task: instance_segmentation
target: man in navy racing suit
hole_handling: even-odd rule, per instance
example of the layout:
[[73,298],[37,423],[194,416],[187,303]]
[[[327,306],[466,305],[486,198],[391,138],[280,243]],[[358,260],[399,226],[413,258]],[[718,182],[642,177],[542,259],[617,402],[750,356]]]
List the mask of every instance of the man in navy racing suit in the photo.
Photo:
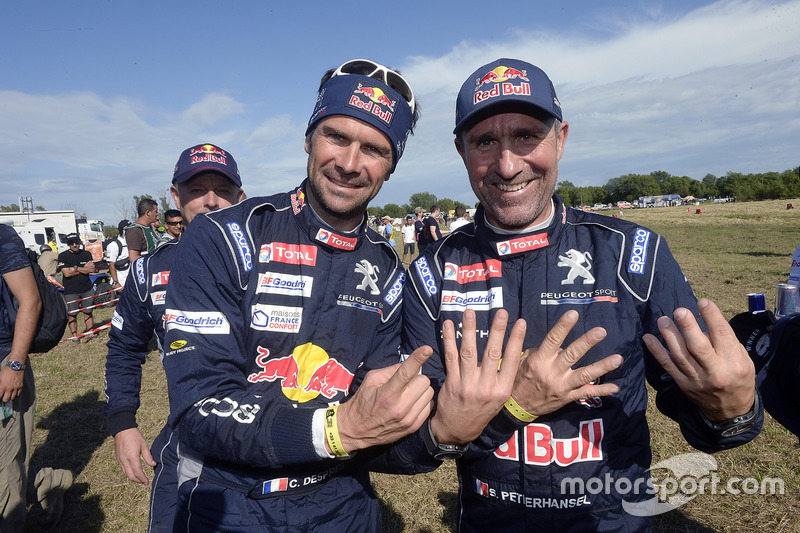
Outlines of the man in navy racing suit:
[[307,179],[288,193],[247,200],[234,207],[197,217],[181,238],[183,250],[172,272],[166,312],[166,343],[183,347],[165,356],[171,403],[171,423],[180,437],[179,498],[175,531],[381,531],[379,503],[370,485],[367,464],[372,447],[387,444],[417,430],[429,415],[433,390],[419,369],[431,351],[427,347],[416,352],[399,366],[400,306],[405,275],[396,251],[367,225],[366,206],[393,172],[416,118],[414,95],[400,74],[370,61],[355,59],[324,75],[316,105],[306,132]]
[[[136,423],[142,372],[150,340],[155,332],[162,360],[165,354],[180,350],[181,346],[170,347],[164,344],[164,316],[166,289],[178,249],[178,239],[161,244],[154,252],[141,257],[132,264],[127,289],[122,292],[113,317],[109,338],[105,377],[106,403],[104,407],[109,431],[114,437],[116,457],[124,473],[130,480],[144,484],[148,482],[140,460],[154,468],[148,531],[172,531],[177,493],[177,439],[168,423],[153,443],[152,454]],[[170,190],[175,205],[179,207],[187,224],[198,214],[212,211],[238,203],[244,198],[237,164],[230,153],[212,144],[201,144],[184,150],[176,165]]]
[[[511,323],[523,318],[527,326],[523,347],[538,346],[553,326],[570,332],[557,341],[571,343],[587,333],[600,341],[578,363],[527,351],[507,401],[499,400],[497,416],[462,418],[435,415],[420,431],[430,456],[457,459],[459,480],[458,531],[637,531],[647,529],[656,498],[647,488],[651,455],[645,411],[647,403],[645,377],[657,391],[657,408],[678,422],[689,444],[709,453],[746,443],[759,433],[764,413],[754,386],[753,365],[714,303],[697,299],[661,236],[629,222],[565,207],[554,191],[568,129],[552,85],[544,72],[527,62],[503,58],[479,68],[461,87],[457,103],[455,143],[468,171],[471,186],[481,202],[473,227],[451,234],[429,248],[410,268],[404,294],[404,353],[427,344],[435,350],[423,370],[438,391],[437,410],[454,402],[446,388],[454,368],[445,357],[455,351],[454,345],[471,343],[479,355],[491,337],[492,319],[503,310]],[[593,382],[576,401],[558,386],[584,377]],[[479,438],[460,438],[466,425],[488,425]],[[586,373],[589,364],[602,365],[605,372]],[[608,397],[612,383],[620,390]]]

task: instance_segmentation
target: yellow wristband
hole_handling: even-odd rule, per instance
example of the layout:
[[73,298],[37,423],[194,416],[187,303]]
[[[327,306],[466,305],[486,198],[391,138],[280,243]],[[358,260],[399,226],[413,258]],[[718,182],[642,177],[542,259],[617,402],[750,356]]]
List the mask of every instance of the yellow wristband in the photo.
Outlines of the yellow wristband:
[[528,412],[524,409],[510,396],[508,400],[504,403],[505,408],[517,419],[523,422],[531,422],[537,418],[537,416]]
[[335,405],[327,408],[325,412],[325,430],[327,441],[332,452],[337,457],[349,457],[349,454],[345,451],[340,438],[336,416],[339,405]]

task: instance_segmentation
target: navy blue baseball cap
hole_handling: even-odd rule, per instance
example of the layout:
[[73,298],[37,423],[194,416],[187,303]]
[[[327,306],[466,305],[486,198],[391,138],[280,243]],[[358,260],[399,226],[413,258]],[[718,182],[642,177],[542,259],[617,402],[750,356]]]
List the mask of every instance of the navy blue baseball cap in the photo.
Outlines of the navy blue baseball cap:
[[543,112],[562,121],[562,111],[553,84],[544,71],[529,63],[518,59],[500,58],[477,69],[463,84],[458,94],[456,105],[456,114],[454,134],[458,135],[465,128],[470,127],[478,122],[498,113],[513,112],[531,114],[538,116]]
[[238,187],[242,186],[241,180],[236,162],[231,154],[212,144],[206,143],[188,148],[182,152],[174,169],[172,183],[179,184],[187,182],[198,174],[205,172],[212,172],[220,174],[227,178]]

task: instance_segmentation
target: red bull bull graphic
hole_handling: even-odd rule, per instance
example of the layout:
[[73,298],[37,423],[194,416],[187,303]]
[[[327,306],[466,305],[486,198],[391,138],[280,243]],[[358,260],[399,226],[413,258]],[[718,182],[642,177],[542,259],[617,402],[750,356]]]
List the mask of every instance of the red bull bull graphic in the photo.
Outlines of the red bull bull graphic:
[[207,144],[200,147],[191,149],[190,154],[190,163],[193,164],[205,162],[213,162],[227,166],[227,156],[226,152],[210,144]]
[[391,99],[385,94],[383,90],[377,87],[370,87],[364,86],[359,82],[352,92],[347,104],[350,107],[358,109],[375,116],[388,125],[390,125],[394,114],[397,101]]
[[[476,80],[475,94],[473,98],[473,104],[477,104],[483,101],[497,96],[514,95],[531,95],[530,81],[525,70],[520,71],[516,69],[503,66],[499,66],[491,70]],[[487,85],[492,85],[485,90],[481,89]]]
[[347,395],[354,375],[334,358],[330,358],[325,350],[311,342],[294,348],[292,355],[270,358],[269,350],[259,345],[255,363],[263,370],[249,375],[247,379],[250,383],[264,382],[279,382],[285,396],[290,400],[301,403],[307,402],[321,395],[331,400],[340,392]]
[[299,214],[302,210],[305,204],[305,196],[302,190],[298,189],[296,193],[292,193],[290,197],[291,201],[292,208],[295,215]]

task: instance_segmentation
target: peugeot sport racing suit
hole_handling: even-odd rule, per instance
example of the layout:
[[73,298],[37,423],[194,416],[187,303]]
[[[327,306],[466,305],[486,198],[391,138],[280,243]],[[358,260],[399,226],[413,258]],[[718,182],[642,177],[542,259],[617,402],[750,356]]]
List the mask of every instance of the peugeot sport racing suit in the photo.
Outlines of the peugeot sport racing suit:
[[[113,316],[109,337],[105,376],[105,392],[107,399],[104,409],[109,431],[113,436],[122,430],[137,427],[135,415],[140,403],[139,399],[142,374],[141,366],[145,363],[150,341],[155,331],[162,360],[165,349],[163,320],[166,289],[178,244],[177,240],[163,244],[152,253],[141,257],[130,266],[131,273],[121,294]],[[155,468],[151,496],[148,531],[172,531],[177,492],[177,440],[168,424],[153,442],[151,453],[157,464]]]
[[[496,233],[485,224],[483,208],[476,213],[476,223],[451,234],[412,264],[405,287],[403,353],[427,344],[442,355],[441,324],[448,319],[454,322],[459,343],[461,318],[466,307],[476,310],[478,353],[482,355],[494,313],[501,307],[509,312],[509,325],[521,317],[528,321],[524,348],[539,347],[548,331],[568,309],[579,311],[580,319],[565,342],[565,346],[593,327],[604,327],[608,335],[577,364],[583,366],[617,352],[623,356],[623,365],[598,380],[619,384],[619,394],[575,402],[526,424],[518,422],[519,429],[506,441],[490,442],[488,430],[514,420],[504,409],[458,462],[459,490],[458,522],[460,531],[585,530],[627,531],[647,528],[647,519],[628,513],[623,500],[652,503],[653,492],[647,493],[647,470],[651,464],[650,436],[645,416],[647,401],[645,378],[656,388],[658,409],[679,422],[687,441],[700,450],[711,452],[736,446],[756,437],[764,415],[757,399],[758,421],[748,432],[724,439],[701,420],[699,412],[643,346],[643,333],[659,334],[656,320],[681,306],[690,309],[699,320],[695,296],[662,237],[634,223],[565,207],[558,196],[554,196],[555,217],[546,229],[511,235]],[[434,354],[423,369],[437,390],[444,379],[443,360]]]
[[[341,234],[324,223],[304,200],[305,183],[290,193],[254,199],[195,218],[182,238],[183,251],[173,270],[167,303],[166,342],[184,347],[166,355],[165,363],[170,389],[171,419],[181,437],[180,481],[199,472],[199,480],[180,484],[176,528],[189,530],[380,531],[380,510],[365,467],[366,451],[348,460],[321,458],[312,440],[312,418],[315,410],[346,400],[367,371],[399,362],[400,306],[405,275],[396,252],[364,222],[353,233]],[[183,458],[183,443],[195,449],[194,457]]]

